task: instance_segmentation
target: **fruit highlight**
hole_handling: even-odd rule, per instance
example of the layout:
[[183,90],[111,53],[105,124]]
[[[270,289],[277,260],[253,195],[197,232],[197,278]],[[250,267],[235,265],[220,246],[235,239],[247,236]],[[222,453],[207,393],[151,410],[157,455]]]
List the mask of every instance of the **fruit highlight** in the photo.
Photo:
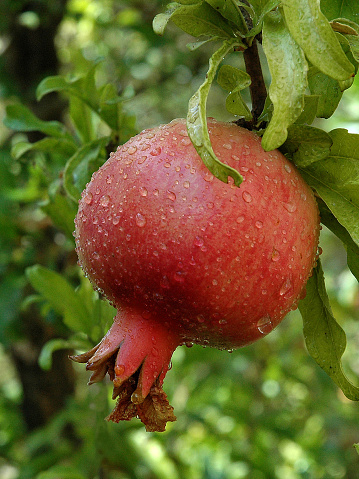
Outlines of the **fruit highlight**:
[[316,260],[319,232],[318,208],[312,192],[293,165],[278,151],[265,152],[257,135],[235,125],[209,119],[208,126],[213,149],[220,160],[238,170],[245,179],[240,187],[221,182],[208,171],[188,138],[185,121],[180,119],[160,127],[144,131],[121,146],[93,176],[82,195],[76,220],[76,246],[80,264],[92,283],[118,310],[113,325],[102,341],[89,352],[71,358],[78,362],[85,362],[92,373],[89,383],[100,381],[108,374],[114,385],[113,398],[117,398],[116,408],[108,418],[116,422],[138,416],[149,431],[164,431],[167,422],[176,419],[162,389],[173,351],[180,345],[191,343],[229,350],[252,343],[270,332],[299,301]]

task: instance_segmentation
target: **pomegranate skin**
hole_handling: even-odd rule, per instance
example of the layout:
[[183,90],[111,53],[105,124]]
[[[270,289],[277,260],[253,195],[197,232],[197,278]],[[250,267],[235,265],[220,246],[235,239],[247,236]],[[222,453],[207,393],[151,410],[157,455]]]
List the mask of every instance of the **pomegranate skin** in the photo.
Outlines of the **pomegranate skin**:
[[312,192],[293,165],[278,151],[264,152],[257,135],[233,124],[209,120],[208,125],[213,149],[220,160],[238,170],[245,179],[240,187],[221,182],[208,171],[189,140],[184,120],[179,119],[160,127],[142,132],[120,147],[94,175],[82,195],[76,220],[76,244],[80,264],[91,281],[119,310],[138,311],[139,323],[167,331],[172,340],[171,350],[178,344],[191,342],[223,349],[237,348],[255,341],[270,332],[298,302],[316,259],[319,230],[319,219],[317,205]]

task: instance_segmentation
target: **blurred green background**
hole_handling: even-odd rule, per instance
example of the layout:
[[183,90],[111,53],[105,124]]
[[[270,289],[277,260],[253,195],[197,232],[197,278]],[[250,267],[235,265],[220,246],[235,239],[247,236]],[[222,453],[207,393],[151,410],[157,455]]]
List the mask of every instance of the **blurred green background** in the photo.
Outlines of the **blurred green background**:
[[[348,401],[307,354],[303,341],[301,316],[295,311],[270,335],[253,345],[231,353],[197,347],[181,347],[174,354],[172,368],[166,376],[165,390],[179,420],[167,426],[166,433],[146,433],[140,421],[111,425],[103,420],[113,405],[109,384],[86,385],[89,376],[82,365],[71,364],[64,349],[54,352],[52,365],[38,362],[42,348],[50,340],[60,338],[66,342],[71,332],[59,313],[32,288],[25,275],[26,267],[41,264],[65,277],[75,287],[80,281],[73,239],[49,206],[52,189],[61,182],[64,164],[62,155],[37,152],[16,158],[11,155],[12,147],[23,140],[38,141],[43,137],[37,131],[20,132],[3,125],[6,106],[20,102],[27,106],[41,119],[61,121],[70,128],[68,97],[54,93],[36,102],[36,87],[45,76],[61,74],[73,77],[86,73],[97,60],[103,59],[95,71],[98,84],[112,83],[121,97],[124,114],[122,142],[144,128],[185,116],[189,98],[203,80],[213,46],[190,52],[185,45],[194,40],[170,25],[163,38],[152,32],[152,18],[164,8],[164,2],[136,0],[2,0],[0,7],[0,405],[0,479],[153,479],[243,479],[321,479],[357,479],[359,475],[359,456],[352,444],[359,443],[359,404]],[[347,373],[358,385],[359,365],[359,291],[357,282],[346,267],[346,251],[335,237],[324,228],[321,236],[322,260],[332,307],[338,321],[346,331],[348,344],[343,361]],[[318,126],[325,129],[348,128],[351,133],[359,133],[359,79],[346,93],[335,115]],[[219,119],[232,119],[224,110],[225,91],[214,85],[207,112]],[[241,64],[237,54],[227,60]]]

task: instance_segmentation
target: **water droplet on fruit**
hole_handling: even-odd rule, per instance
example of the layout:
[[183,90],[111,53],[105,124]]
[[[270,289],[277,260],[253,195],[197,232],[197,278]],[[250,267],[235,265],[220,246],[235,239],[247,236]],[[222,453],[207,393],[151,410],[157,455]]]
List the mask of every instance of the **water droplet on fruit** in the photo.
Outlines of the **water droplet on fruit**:
[[94,252],[92,255],[93,259],[97,260],[101,257],[100,256],[98,252]]
[[263,228],[263,222],[261,221],[256,221],[255,224],[256,228],[260,229]]
[[165,274],[161,279],[160,282],[160,286],[165,289],[169,289],[170,285],[170,283],[168,278]]
[[157,147],[150,151],[151,156],[158,156],[161,152],[161,147]]
[[252,202],[252,198],[253,199],[250,193],[246,191],[245,190],[242,194],[243,200],[247,203],[248,203]]
[[137,226],[142,227],[144,227],[146,224],[146,219],[141,213],[137,213],[136,216],[136,222]]
[[115,216],[112,221],[113,225],[115,225],[115,226],[119,224],[120,220],[120,217],[119,216]]
[[148,193],[147,189],[144,187],[140,187],[139,190],[140,194],[142,197],[146,197]]
[[110,201],[110,197],[107,195],[105,195],[101,197],[100,204],[101,206],[106,207],[108,206]]
[[271,257],[272,261],[275,262],[279,261],[280,258],[280,254],[278,250],[274,249],[273,249]]
[[232,149],[232,145],[228,143],[224,144],[223,143],[223,148],[228,149],[226,150],[231,150]]
[[135,146],[131,146],[128,148],[128,152],[131,156],[133,154],[137,151],[137,147]]
[[183,283],[185,281],[184,274],[182,271],[177,271],[179,272],[174,273],[174,280],[180,283]]
[[237,216],[236,222],[239,224],[243,222],[244,220],[244,216],[239,216],[238,218]]
[[295,204],[293,203],[284,203],[283,205],[286,210],[291,213],[295,212],[297,208]]
[[286,299],[289,299],[293,294],[293,285],[291,280],[288,276],[283,283],[280,290],[280,296],[282,296]]
[[168,199],[172,200],[170,201],[175,201],[176,199],[176,194],[173,192],[169,190],[168,189],[167,194]]
[[197,235],[194,241],[194,245],[199,246],[197,247],[202,247],[204,245],[204,241],[202,237],[198,236]]
[[92,193],[88,193],[84,198],[84,202],[89,205],[92,203],[93,197]]
[[181,140],[181,144],[185,146],[189,146],[191,144],[191,140],[188,138],[184,138]]
[[273,325],[271,319],[272,318],[268,315],[266,315],[260,319],[257,323],[257,327],[260,333],[264,334],[268,334],[273,329]]
[[291,169],[290,165],[286,164],[284,166],[285,170],[289,173],[291,173],[292,169]]
[[117,365],[115,365],[115,372],[116,376],[122,376],[124,374],[125,370],[125,366],[121,364]]
[[189,181],[185,181],[183,184],[184,188],[187,188],[187,190],[190,186],[190,182]]

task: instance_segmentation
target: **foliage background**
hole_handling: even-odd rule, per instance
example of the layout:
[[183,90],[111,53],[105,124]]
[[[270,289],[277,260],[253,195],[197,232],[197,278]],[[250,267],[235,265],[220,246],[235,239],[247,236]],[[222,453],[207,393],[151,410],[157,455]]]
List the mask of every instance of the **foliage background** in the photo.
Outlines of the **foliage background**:
[[[173,367],[167,376],[165,387],[178,418],[176,423],[168,425],[166,433],[146,433],[137,421],[115,425],[103,421],[111,408],[109,385],[86,386],[88,375],[81,365],[70,365],[66,351],[55,351],[51,369],[42,369],[38,363],[41,350],[48,340],[56,338],[68,339],[71,332],[56,309],[35,294],[25,274],[26,268],[38,263],[61,274],[75,287],[80,285],[73,240],[46,209],[53,184],[60,180],[64,165],[61,155],[38,153],[14,159],[10,153],[11,147],[25,139],[36,141],[42,138],[37,132],[19,133],[0,124],[0,368],[0,478],[74,479],[177,478],[239,479],[356,478],[359,470],[359,457],[352,444],[359,442],[359,407],[345,398],[308,355],[304,346],[300,314],[294,312],[269,336],[257,343],[231,354],[199,347],[179,348],[173,358]],[[104,60],[97,66],[96,79],[101,86],[112,82],[121,98],[124,111],[122,143],[130,135],[142,129],[186,115],[188,99],[203,80],[212,46],[190,53],[185,46],[191,38],[171,26],[163,38],[152,32],[152,19],[164,7],[160,1],[124,0],[46,0],[3,0],[0,9],[0,118],[4,119],[6,106],[19,101],[29,106],[42,120],[61,120],[71,129],[67,95],[52,94],[37,102],[34,96],[38,83],[49,74],[84,75],[101,56]],[[347,333],[348,344],[343,363],[349,375],[359,375],[359,286],[346,267],[345,250],[325,228],[321,235],[322,260],[331,301],[336,317]],[[345,94],[336,115],[319,126],[328,130],[338,127],[348,128],[351,133],[358,133],[359,79]],[[225,92],[214,86],[207,111],[218,119],[231,119],[223,108]],[[239,58],[233,55],[227,61],[237,65]]]

